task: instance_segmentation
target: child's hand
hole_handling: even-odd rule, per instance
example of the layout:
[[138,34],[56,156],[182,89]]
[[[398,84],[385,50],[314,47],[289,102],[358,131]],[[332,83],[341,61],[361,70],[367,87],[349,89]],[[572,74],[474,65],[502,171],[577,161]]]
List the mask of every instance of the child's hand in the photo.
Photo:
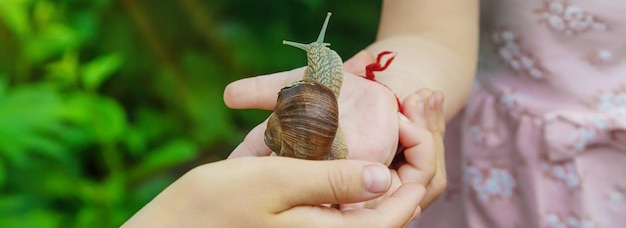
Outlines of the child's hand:
[[384,199],[402,184],[415,183],[426,186],[427,190],[426,196],[421,200],[417,215],[424,209],[430,205],[446,188],[446,176],[444,158],[444,150],[443,137],[445,129],[445,117],[442,110],[443,100],[443,95],[439,92],[433,92],[427,89],[423,89],[410,95],[404,100],[403,105],[406,116],[400,116],[400,132],[399,137],[401,145],[404,147],[404,151],[398,154],[394,160],[392,166],[395,171],[392,176],[392,186],[389,192],[381,197],[366,203],[362,203],[342,205],[342,209],[346,210],[358,208],[371,208],[376,206],[380,201]]
[[444,144],[443,139],[445,131],[445,117],[443,111],[443,103],[444,97],[442,93],[423,89],[405,99],[404,104],[407,119],[400,121],[400,142],[405,149],[402,155],[393,164],[397,169],[400,180],[403,184],[414,182],[422,184],[427,187],[427,194],[419,205],[424,209],[430,205],[446,188],[447,182],[444,155]]
[[425,193],[424,186],[416,183],[403,184],[388,197],[371,209],[360,209],[343,211],[318,205],[331,204],[354,203],[373,199],[387,192],[391,185],[391,174],[388,168],[378,163],[352,160],[313,161],[281,157],[248,157],[227,160],[201,166],[189,172],[166,189],[152,201],[131,218],[123,227],[306,227],[399,227],[406,226],[415,215],[418,205]]

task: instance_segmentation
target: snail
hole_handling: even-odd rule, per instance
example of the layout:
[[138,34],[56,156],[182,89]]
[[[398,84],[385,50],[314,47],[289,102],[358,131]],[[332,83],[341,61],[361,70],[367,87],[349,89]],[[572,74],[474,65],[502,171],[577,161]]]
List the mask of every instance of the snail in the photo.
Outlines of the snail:
[[264,139],[267,146],[279,156],[284,156],[312,160],[347,159],[347,150],[339,124],[339,114],[337,101],[343,79],[343,62],[340,56],[333,50],[329,48],[330,44],[323,42],[331,13],[328,13],[317,40],[309,44],[304,44],[287,41],[283,41],[284,44],[299,48],[307,52],[307,65],[302,80],[294,82],[280,90],[274,111],[269,117]]

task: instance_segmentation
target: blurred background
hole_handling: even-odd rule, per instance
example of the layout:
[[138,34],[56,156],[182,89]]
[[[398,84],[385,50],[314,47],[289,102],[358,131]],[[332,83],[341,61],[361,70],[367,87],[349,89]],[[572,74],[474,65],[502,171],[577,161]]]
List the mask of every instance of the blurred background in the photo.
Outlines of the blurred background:
[[307,64],[304,51],[281,44],[283,39],[306,43],[315,41],[328,10],[333,13],[325,40],[346,60],[374,40],[380,9],[381,0],[276,0],[272,1],[242,0],[0,0],[0,227],[116,227],[120,225],[180,175],[197,165],[222,159],[240,142],[249,130],[268,116],[270,111],[256,110],[231,110],[223,104],[222,93],[228,83],[241,78],[293,69]]

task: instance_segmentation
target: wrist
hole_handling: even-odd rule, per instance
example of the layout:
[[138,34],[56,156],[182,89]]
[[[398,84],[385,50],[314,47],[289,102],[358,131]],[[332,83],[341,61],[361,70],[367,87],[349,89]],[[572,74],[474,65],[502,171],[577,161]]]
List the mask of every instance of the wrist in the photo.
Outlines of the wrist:
[[378,40],[365,49],[373,56],[383,51],[393,51],[397,53],[393,63],[384,71],[376,73],[376,79],[393,90],[401,100],[418,90],[424,88],[440,91],[445,95],[448,102],[444,105],[444,111],[448,119],[455,115],[464,105],[471,90],[476,68],[476,56],[470,51],[471,47],[460,50],[441,42],[429,34],[419,34],[415,33],[396,36]]
[[366,65],[365,69],[364,78],[371,81],[383,86],[392,93],[395,99],[397,105],[397,109],[399,113],[404,113],[401,100],[397,94],[393,92],[392,88],[388,86],[384,83],[376,79],[376,73],[385,71],[391,64],[395,58],[396,53],[389,51],[384,51],[377,54],[375,62],[370,64]]

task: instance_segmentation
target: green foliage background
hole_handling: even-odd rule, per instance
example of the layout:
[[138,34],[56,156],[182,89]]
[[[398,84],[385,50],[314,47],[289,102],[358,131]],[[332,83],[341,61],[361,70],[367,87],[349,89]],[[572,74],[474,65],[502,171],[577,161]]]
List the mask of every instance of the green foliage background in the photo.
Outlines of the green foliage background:
[[326,39],[345,60],[374,40],[381,4],[379,0],[362,1],[358,0],[277,0],[273,1],[241,0],[0,0],[0,227],[117,227],[180,175],[194,166],[224,158],[243,138],[251,128],[265,119],[270,112],[258,110],[230,110],[223,104],[222,93],[228,83],[240,78],[286,70],[302,66],[307,62],[303,51],[281,44],[283,39],[307,43],[315,40],[327,11],[333,12]]

